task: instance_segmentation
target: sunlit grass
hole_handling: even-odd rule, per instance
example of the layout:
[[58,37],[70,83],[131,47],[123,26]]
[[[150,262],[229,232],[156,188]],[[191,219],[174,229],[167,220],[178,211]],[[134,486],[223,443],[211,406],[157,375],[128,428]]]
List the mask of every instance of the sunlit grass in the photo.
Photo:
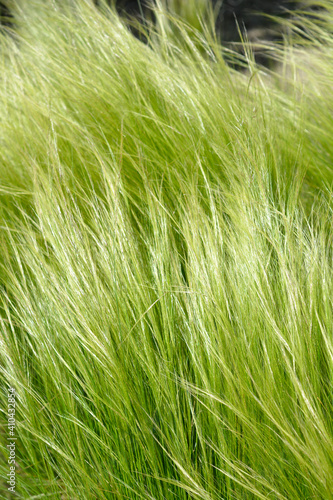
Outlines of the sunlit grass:
[[293,25],[306,30],[308,38],[274,48],[276,71],[256,67],[249,46],[244,50],[246,71],[236,72],[226,64],[232,55],[220,47],[210,27],[174,18],[184,12],[158,13],[164,19],[143,43],[135,38],[111,9],[97,10],[89,1],[16,3],[15,35],[2,35],[0,83],[0,183],[1,376],[0,487],[2,498],[11,498],[7,490],[7,387],[17,390],[17,498],[94,499],[221,499],[328,500],[333,497],[333,282],[332,225],[333,93],[333,40],[329,12],[320,20],[302,18]]

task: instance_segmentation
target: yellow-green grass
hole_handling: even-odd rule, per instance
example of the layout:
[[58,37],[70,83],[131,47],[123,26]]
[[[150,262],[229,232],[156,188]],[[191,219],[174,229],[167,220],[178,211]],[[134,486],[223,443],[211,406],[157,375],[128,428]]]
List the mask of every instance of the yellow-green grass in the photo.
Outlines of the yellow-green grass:
[[[242,61],[247,71],[236,72],[227,65],[231,55],[219,45],[206,20],[199,27],[159,10],[171,29],[151,28],[145,45],[134,37],[111,8],[96,9],[90,1],[15,1],[15,31],[1,36],[0,97],[0,215],[1,235],[0,272],[1,288],[0,379],[1,383],[0,484],[2,498],[42,499],[249,500],[328,500],[333,498],[333,257],[332,253],[333,107],[333,54],[332,17],[330,10],[310,20],[302,16],[292,24],[296,35],[306,29],[307,36],[270,49],[284,71],[256,68],[248,45]],[[7,388],[16,389],[16,494],[8,491]]]

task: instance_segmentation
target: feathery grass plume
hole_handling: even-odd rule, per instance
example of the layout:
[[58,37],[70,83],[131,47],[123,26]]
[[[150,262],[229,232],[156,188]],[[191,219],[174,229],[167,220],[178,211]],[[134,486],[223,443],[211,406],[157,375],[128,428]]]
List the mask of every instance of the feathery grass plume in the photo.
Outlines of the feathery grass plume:
[[275,48],[276,60],[285,60],[285,72],[256,68],[249,47],[243,60],[249,70],[237,73],[227,65],[228,55],[209,31],[190,26],[170,12],[171,32],[151,31],[147,45],[134,38],[112,8],[97,9],[89,0],[53,2],[16,0],[15,5],[15,37],[1,36],[0,119],[1,296],[0,377],[1,382],[0,485],[2,498],[13,498],[8,490],[7,388],[16,388],[16,490],[18,498],[183,500],[252,499],[296,500],[333,498],[333,316],[332,193],[331,94],[326,92],[332,83],[332,12],[318,14],[318,20],[301,17],[294,25],[308,33],[308,48],[290,44]]

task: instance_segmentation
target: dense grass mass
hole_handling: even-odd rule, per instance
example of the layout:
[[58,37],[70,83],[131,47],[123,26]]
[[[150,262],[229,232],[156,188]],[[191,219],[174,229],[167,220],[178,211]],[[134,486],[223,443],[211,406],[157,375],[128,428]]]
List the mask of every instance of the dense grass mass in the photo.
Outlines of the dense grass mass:
[[[0,99],[0,211],[1,239],[0,266],[1,294],[0,379],[1,383],[0,478],[1,498],[76,500],[80,499],[211,500],[333,500],[333,202],[333,16],[331,4],[311,18],[299,15],[291,22],[284,46],[268,47],[277,64],[271,70],[256,67],[247,44],[237,63],[245,69],[237,73],[228,63],[237,57],[218,45],[209,10],[192,24],[165,11],[163,1],[156,6],[156,26],[145,33],[146,45],[134,37],[112,8],[96,9],[89,0],[15,2],[15,29],[1,35]],[[16,494],[8,491],[7,388],[16,389]]]

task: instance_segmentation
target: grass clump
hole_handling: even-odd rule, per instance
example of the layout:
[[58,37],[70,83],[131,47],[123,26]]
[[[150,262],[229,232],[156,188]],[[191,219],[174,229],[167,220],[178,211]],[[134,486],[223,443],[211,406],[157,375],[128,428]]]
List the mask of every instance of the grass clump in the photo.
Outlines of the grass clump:
[[[329,92],[333,46],[329,12],[311,20],[302,17],[294,29],[306,31],[311,49],[291,44],[275,48],[274,57],[284,63],[284,72],[256,68],[249,48],[243,61],[248,71],[237,73],[227,65],[228,56],[210,30],[199,30],[169,15],[173,30],[150,30],[146,45],[134,38],[112,8],[96,9],[90,1],[48,2],[15,2],[15,36],[1,38],[0,116],[1,320],[1,478],[2,498],[11,498],[7,483],[8,463],[6,412],[8,386],[17,391],[16,493],[18,498],[91,499],[255,499],[296,500],[333,498],[333,486],[332,195],[332,100]],[[300,54],[309,54],[310,63],[302,66]]]

